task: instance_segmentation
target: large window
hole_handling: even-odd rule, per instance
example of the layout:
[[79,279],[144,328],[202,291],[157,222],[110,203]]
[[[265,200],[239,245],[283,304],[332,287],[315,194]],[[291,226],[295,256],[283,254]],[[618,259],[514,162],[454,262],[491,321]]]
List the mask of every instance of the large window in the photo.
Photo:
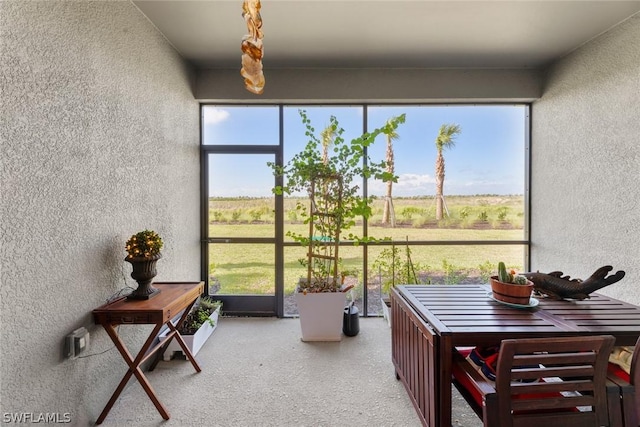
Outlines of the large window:
[[[356,234],[384,239],[378,243],[355,246],[349,242],[341,242],[342,265],[351,273],[347,280],[354,282],[356,303],[365,315],[381,314],[380,297],[391,284],[412,283],[430,284],[483,283],[495,272],[499,260],[520,272],[528,268],[528,177],[529,105],[274,105],[264,106],[204,105],[202,111],[203,191],[203,257],[210,294],[243,296],[261,294],[273,296],[273,312],[278,315],[296,315],[297,309],[292,297],[298,277],[304,276],[304,270],[298,261],[306,251],[286,236],[287,231],[301,231],[305,228],[293,209],[295,197],[278,199],[270,192],[275,183],[266,162],[285,163],[306,144],[307,138],[298,110],[305,109],[318,136],[334,115],[345,130],[343,137],[349,140],[382,125],[393,116],[405,113],[406,119],[391,139],[381,135],[369,150],[370,158],[391,162],[398,181],[390,185],[374,181],[363,182],[362,192],[376,197],[373,216],[367,221],[359,221]],[[252,312],[250,307],[237,312]]]

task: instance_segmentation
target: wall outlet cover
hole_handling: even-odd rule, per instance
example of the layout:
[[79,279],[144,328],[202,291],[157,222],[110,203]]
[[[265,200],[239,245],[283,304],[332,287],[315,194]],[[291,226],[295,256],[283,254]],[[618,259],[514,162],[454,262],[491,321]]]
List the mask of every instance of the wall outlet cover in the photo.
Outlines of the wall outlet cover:
[[65,341],[64,356],[67,358],[75,358],[85,351],[86,351],[89,345],[89,333],[85,327],[81,327],[65,337]]

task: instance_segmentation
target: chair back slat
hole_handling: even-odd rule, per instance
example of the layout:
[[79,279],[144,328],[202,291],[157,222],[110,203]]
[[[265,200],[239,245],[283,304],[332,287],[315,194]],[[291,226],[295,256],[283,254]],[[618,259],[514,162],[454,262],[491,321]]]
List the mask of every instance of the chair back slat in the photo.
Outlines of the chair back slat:
[[561,396],[541,398],[517,399],[513,401],[511,407],[515,414],[524,411],[556,411],[565,410],[568,412],[574,412],[576,407],[583,406],[591,406],[595,404],[595,399],[593,396],[585,395],[579,395],[571,397]]
[[533,415],[519,416],[517,415],[513,417],[512,426],[515,427],[543,427],[547,426],[580,427],[591,425],[597,425],[597,420],[594,413],[568,413],[570,414],[562,413],[558,414],[543,414],[540,416]]
[[577,353],[576,352],[568,353],[558,353],[514,355],[514,359],[513,366],[530,365],[536,362],[541,362],[546,366],[558,364],[567,365],[574,364],[578,365],[583,364],[590,364],[595,362],[595,355],[587,350]]
[[527,395],[544,394],[568,392],[592,392],[594,389],[594,385],[592,381],[588,380],[575,380],[551,381],[550,379],[533,383],[514,383],[511,387],[511,395]]
[[552,377],[567,378],[577,378],[585,376],[589,377],[594,375],[594,364],[587,364],[585,365],[557,366],[546,366],[542,365],[534,368],[513,368],[511,371],[511,376],[512,380],[517,379],[523,379],[523,380],[540,378],[545,377],[554,378]]

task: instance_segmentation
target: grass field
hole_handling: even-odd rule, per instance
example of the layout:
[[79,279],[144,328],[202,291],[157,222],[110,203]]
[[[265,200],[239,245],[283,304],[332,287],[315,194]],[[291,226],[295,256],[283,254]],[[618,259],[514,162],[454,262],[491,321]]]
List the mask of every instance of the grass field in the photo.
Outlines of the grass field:
[[[411,259],[421,281],[435,283],[454,283],[482,279],[495,272],[498,261],[503,261],[511,268],[522,271],[525,245],[441,245],[436,242],[457,241],[519,241],[524,239],[524,205],[522,196],[454,196],[445,198],[450,216],[440,221],[435,221],[435,204],[432,197],[394,199],[397,226],[392,228],[381,225],[383,203],[378,199],[374,205],[374,214],[369,221],[369,235],[379,238],[387,237],[396,242],[404,258],[406,242],[427,241],[433,243],[426,246],[410,245]],[[275,254],[273,244],[246,243],[238,244],[212,243],[210,247],[210,276],[223,294],[273,294],[275,278],[274,268]],[[274,237],[273,199],[210,199],[210,237],[254,238],[259,237]],[[344,267],[355,272],[361,282],[364,275],[363,258],[367,249],[369,264],[367,273],[369,282],[376,282],[380,272],[371,267],[386,246],[382,245],[357,246],[347,245],[340,248]],[[297,260],[305,256],[305,247],[293,246],[284,249],[284,279],[285,293],[293,292],[297,278],[305,275],[305,270]],[[285,199],[285,231],[305,232],[306,227],[296,216],[294,199]],[[353,232],[362,236],[362,227]]]
[[[403,226],[420,227],[459,228],[471,228],[480,224],[495,228],[506,226],[523,229],[524,220],[524,201],[521,195],[502,196],[488,195],[478,196],[454,196],[446,197],[445,201],[449,214],[446,218],[438,222],[435,221],[435,202],[433,197],[398,198],[394,199],[394,208],[397,223]],[[266,222],[274,223],[274,200],[270,198],[236,198],[234,199],[211,199],[209,205],[209,218],[212,223],[246,224]],[[288,198],[284,200],[285,222],[295,223],[300,221],[295,206],[298,199]],[[373,226],[380,225],[382,219],[383,199],[376,199],[373,205],[373,214],[368,223]]]

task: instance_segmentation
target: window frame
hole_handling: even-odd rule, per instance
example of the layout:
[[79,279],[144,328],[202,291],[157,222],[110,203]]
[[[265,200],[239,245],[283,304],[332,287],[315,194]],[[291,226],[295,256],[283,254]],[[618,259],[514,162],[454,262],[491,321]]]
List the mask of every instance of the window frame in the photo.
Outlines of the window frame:
[[[363,132],[366,130],[369,107],[381,107],[460,106],[520,106],[524,107],[524,185],[523,201],[524,205],[523,239],[518,240],[442,240],[386,241],[374,243],[380,246],[400,245],[417,246],[446,246],[467,245],[471,246],[504,245],[523,245],[523,266],[527,271],[530,267],[531,181],[530,177],[531,165],[531,103],[366,103],[360,102],[338,103],[320,103],[316,102],[243,104],[224,102],[216,103],[200,103],[200,159],[201,181],[200,185],[201,203],[201,276],[205,284],[205,293],[208,294],[209,284],[208,270],[209,266],[209,243],[216,243],[216,239],[209,237],[208,213],[209,209],[207,156],[212,153],[223,153],[246,154],[264,153],[275,154],[276,164],[283,165],[284,141],[284,108],[356,106],[362,108],[363,113],[362,118]],[[279,132],[278,145],[226,145],[204,144],[204,109],[209,106],[229,107],[264,107],[268,106],[277,107],[279,112]],[[283,196],[277,196],[275,206],[275,239],[269,239],[275,246],[275,292],[276,302],[275,313],[277,317],[284,317],[284,251],[285,247],[300,246],[297,242],[284,240],[284,217]],[[360,313],[364,316],[380,316],[368,312],[368,292],[363,292],[362,298],[363,309]],[[363,243],[363,272],[369,265],[369,252],[367,248],[372,244]],[[265,243],[265,239],[242,239],[242,243]],[[369,235],[368,221],[363,220],[363,236]],[[369,285],[368,275],[364,273],[362,287],[366,290]],[[363,181],[363,194],[368,194],[368,183]],[[340,246],[353,246],[349,241],[343,241]],[[276,185],[282,185],[282,178],[277,178]]]

